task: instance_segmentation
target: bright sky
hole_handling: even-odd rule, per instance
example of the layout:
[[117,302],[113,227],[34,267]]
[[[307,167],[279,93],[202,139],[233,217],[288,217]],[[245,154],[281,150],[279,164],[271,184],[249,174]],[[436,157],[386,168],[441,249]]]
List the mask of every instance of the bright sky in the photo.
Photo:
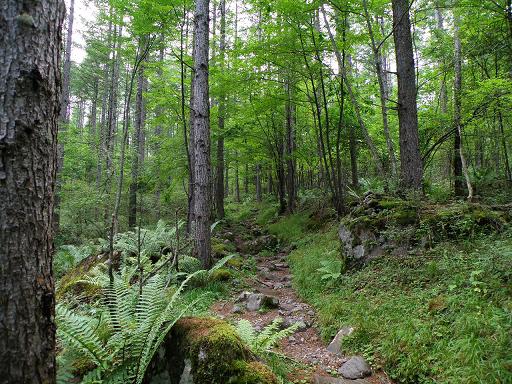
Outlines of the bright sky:
[[[73,35],[73,45],[71,53],[72,61],[79,63],[83,61],[85,54],[84,48],[85,42],[84,37],[87,27],[87,23],[94,21],[97,13],[97,9],[91,0],[75,0]],[[69,7],[70,0],[66,0],[66,6]],[[67,28],[67,18],[65,24],[65,28]]]

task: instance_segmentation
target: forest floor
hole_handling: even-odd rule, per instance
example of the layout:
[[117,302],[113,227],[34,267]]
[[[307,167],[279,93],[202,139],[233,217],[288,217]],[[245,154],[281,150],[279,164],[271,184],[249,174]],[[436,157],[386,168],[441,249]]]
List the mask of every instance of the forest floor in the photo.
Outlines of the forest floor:
[[[245,254],[244,259],[250,258],[254,263],[256,274],[247,278],[244,287],[244,291],[238,292],[228,299],[216,302],[211,309],[218,317],[234,322],[243,319],[250,321],[256,331],[260,331],[277,318],[282,318],[284,327],[298,324],[298,330],[292,335],[282,340],[276,350],[288,363],[285,371],[290,382],[297,383],[332,384],[386,384],[391,382],[381,370],[364,379],[351,380],[342,378],[337,372],[342,365],[349,360],[350,356],[345,356],[341,353],[333,353],[327,350],[327,343],[322,339],[317,322],[317,313],[315,309],[303,301],[292,286],[292,277],[287,259],[291,249],[278,244],[272,252],[265,251],[255,254]],[[261,243],[259,239],[266,240],[269,235],[253,222],[244,222],[240,228],[246,229],[245,233],[261,234],[257,238],[244,236],[237,234],[234,241],[239,252],[247,251],[247,244]],[[250,294],[262,295],[267,298],[276,298],[279,304],[272,307],[263,306],[255,310],[247,310],[245,301]]]

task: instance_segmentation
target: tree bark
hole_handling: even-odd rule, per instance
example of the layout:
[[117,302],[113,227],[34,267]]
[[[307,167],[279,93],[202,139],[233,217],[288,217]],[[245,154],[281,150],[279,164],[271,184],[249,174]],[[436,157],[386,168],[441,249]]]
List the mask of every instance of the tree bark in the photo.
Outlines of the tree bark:
[[212,263],[211,250],[210,217],[211,191],[210,187],[211,177],[210,154],[210,118],[208,73],[209,65],[208,61],[209,47],[209,0],[196,0],[194,27],[194,74],[193,105],[192,112],[194,116],[193,122],[194,130],[194,178],[195,192],[194,201],[195,231],[194,235],[195,245],[195,251],[198,257],[202,262],[203,268],[209,269]]
[[135,129],[133,141],[133,156],[131,172],[131,181],[129,191],[129,197],[128,222],[129,228],[134,228],[137,223],[137,198],[139,179],[140,168],[142,167],[144,159],[144,153],[145,149],[144,140],[145,108],[143,94],[146,89],[146,81],[144,75],[144,66],[142,63],[139,68],[137,82],[136,104],[135,107]]
[[406,190],[422,191],[423,171],[423,167],[419,147],[418,126],[416,80],[413,45],[409,12],[409,0],[392,0],[393,20],[393,34],[395,46],[396,60],[398,83],[398,108],[400,151],[401,175],[400,179],[401,187]]
[[60,103],[60,93],[61,29],[64,17],[64,3],[59,0],[40,0],[36,2],[22,2],[15,0],[3,0],[0,11],[0,103],[0,381],[7,383],[55,383],[55,369],[54,281],[52,275],[54,190],[56,174],[57,152],[57,137]]

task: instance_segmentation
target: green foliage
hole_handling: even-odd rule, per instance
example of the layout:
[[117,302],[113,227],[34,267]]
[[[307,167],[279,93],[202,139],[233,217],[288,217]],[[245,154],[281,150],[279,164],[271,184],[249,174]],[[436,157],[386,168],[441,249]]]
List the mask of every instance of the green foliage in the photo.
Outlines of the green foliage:
[[295,333],[299,327],[299,324],[294,324],[286,328],[282,329],[281,328],[283,322],[283,318],[276,318],[259,333],[255,330],[250,321],[243,319],[239,320],[236,326],[236,331],[241,338],[250,348],[253,352],[260,356],[264,356],[277,353],[273,349],[279,341]]
[[58,305],[56,318],[59,342],[62,348],[61,359],[75,368],[86,366],[86,371],[77,373],[85,374],[82,383],[93,383],[99,380],[104,383],[124,383],[129,382],[142,383],[146,369],[158,348],[173,325],[188,309],[182,302],[181,295],[189,280],[185,280],[179,287],[167,288],[168,282],[167,277],[157,274],[141,287],[137,284],[131,284],[124,274],[115,274],[113,286],[108,285],[104,287],[105,296],[99,306],[94,309],[94,317],[67,308],[63,305]]
[[335,228],[324,233],[308,235],[295,251],[289,254],[295,285],[303,296],[317,308],[323,336],[328,340],[343,326],[349,325],[355,327],[355,332],[344,340],[345,353],[363,353],[375,366],[380,366],[398,383],[423,383],[444,382],[448,383],[509,382],[511,377],[509,352],[512,346],[509,334],[511,328],[510,313],[512,306],[511,296],[512,243],[506,235],[496,239],[463,241],[458,244],[442,243],[423,256],[394,257],[388,256],[374,260],[361,270],[342,275],[340,284],[326,286],[322,279],[310,279],[325,262],[334,263],[338,256],[331,251],[337,246]]
[[68,271],[73,267],[80,263],[83,260],[93,254],[94,250],[93,246],[85,245],[80,246],[70,245],[64,245],[59,248],[54,257],[53,264],[53,270],[56,278],[60,278]]
[[339,260],[322,260],[320,263],[322,266],[316,270],[321,273],[321,280],[331,284],[339,280],[343,272],[343,267],[344,267],[343,263]]
[[276,236],[281,240],[288,242],[296,242],[301,239],[305,232],[307,232],[308,225],[311,223],[309,212],[306,211],[296,214],[284,217],[279,221],[268,226],[270,233]]

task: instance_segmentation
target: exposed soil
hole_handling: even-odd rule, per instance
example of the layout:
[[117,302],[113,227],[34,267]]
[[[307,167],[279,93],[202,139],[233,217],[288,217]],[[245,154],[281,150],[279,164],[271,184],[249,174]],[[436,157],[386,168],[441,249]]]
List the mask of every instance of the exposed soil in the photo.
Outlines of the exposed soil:
[[[252,257],[256,260],[257,268],[256,278],[247,279],[248,291],[255,293],[260,293],[277,298],[279,302],[278,308],[255,311],[248,311],[243,303],[237,302],[237,294],[232,299],[218,302],[212,307],[212,311],[220,317],[234,321],[241,319],[249,320],[257,330],[262,329],[277,317],[281,317],[287,326],[297,322],[301,323],[300,329],[293,335],[281,341],[277,351],[308,368],[292,372],[290,379],[299,380],[308,380],[312,383],[321,382],[316,380],[321,376],[331,376],[330,372],[335,373],[343,363],[347,361],[349,357],[328,352],[326,343],[321,339],[319,330],[316,325],[316,313],[314,309],[300,299],[292,286],[292,278],[287,261],[287,250],[276,251],[273,256],[248,255],[245,257]],[[366,383],[384,384],[390,382],[382,373],[368,378]],[[243,249],[242,240],[236,235],[235,244]],[[346,380],[346,383],[361,383],[364,381]]]

